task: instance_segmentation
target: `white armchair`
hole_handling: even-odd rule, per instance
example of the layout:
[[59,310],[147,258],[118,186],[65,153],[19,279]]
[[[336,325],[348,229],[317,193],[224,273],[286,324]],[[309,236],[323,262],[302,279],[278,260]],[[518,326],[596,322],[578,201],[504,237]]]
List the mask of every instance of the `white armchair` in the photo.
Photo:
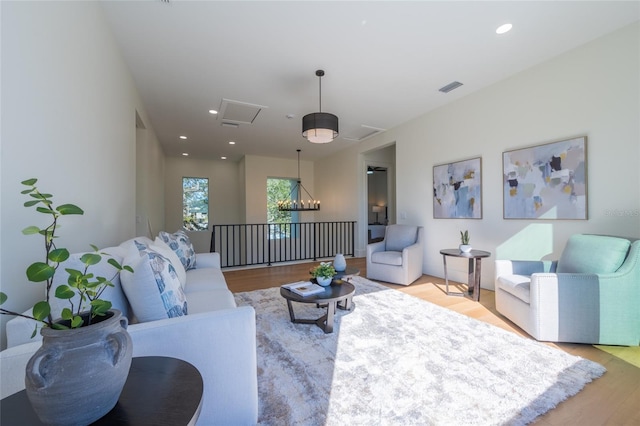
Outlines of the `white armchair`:
[[367,278],[376,279],[387,282],[404,285],[409,285],[422,275],[423,248],[424,228],[419,226],[401,225],[391,225],[386,228],[385,240],[367,245]]
[[594,235],[574,235],[569,240],[566,247],[558,261],[535,261],[495,260],[495,295],[497,311],[509,319],[537,340],[545,341],[637,346],[640,342],[640,241],[633,241],[629,239]]

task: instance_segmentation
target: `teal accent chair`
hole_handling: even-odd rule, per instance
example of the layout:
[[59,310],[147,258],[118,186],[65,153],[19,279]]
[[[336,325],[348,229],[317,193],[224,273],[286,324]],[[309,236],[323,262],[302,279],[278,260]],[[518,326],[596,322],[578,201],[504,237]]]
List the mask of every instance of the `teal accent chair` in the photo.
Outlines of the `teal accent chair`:
[[495,260],[495,294],[496,310],[536,339],[543,341],[632,346],[640,345],[640,240],[598,235],[577,234],[571,237],[558,261],[531,261]]

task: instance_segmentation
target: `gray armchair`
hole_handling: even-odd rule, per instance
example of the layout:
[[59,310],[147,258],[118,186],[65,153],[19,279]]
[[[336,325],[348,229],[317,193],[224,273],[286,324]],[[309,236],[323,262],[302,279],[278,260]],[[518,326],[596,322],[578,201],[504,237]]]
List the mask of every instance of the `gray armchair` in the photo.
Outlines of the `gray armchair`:
[[384,240],[367,245],[367,277],[395,284],[408,285],[412,283],[422,275],[423,249],[424,228],[419,226],[401,225],[389,225],[386,230]]

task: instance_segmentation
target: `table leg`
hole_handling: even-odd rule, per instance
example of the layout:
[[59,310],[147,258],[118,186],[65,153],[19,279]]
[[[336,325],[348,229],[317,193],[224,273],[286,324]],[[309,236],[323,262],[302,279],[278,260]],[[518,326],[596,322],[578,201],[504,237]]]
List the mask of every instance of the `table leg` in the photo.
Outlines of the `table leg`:
[[448,277],[447,272],[447,268],[446,257],[447,256],[443,255],[444,273],[445,282],[446,288],[446,293],[449,294]]
[[295,316],[293,311],[292,304],[291,300],[287,299],[287,304],[289,312],[291,322],[296,322]]
[[480,297],[480,292],[481,270],[481,258],[477,258],[476,261],[475,279],[474,282],[474,299],[475,301],[479,301]]
[[468,261],[468,294],[474,294],[475,279],[475,275],[474,270],[475,272],[474,264],[474,260],[475,259],[471,258]]
[[331,302],[327,304],[327,309],[326,320],[325,325],[323,329],[325,333],[332,333],[333,331],[334,320],[334,316],[336,308],[336,302]]

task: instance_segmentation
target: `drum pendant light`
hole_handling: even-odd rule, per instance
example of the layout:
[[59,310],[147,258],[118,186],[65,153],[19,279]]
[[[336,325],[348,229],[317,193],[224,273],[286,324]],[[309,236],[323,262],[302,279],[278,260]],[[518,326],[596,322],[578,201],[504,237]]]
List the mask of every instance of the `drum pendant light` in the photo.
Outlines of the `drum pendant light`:
[[321,89],[321,79],[324,74],[324,70],[317,70],[315,75],[319,77],[319,112],[307,114],[302,118],[302,135],[308,140],[313,143],[328,143],[334,140],[338,135],[338,117],[335,115],[330,113],[322,112],[321,105],[322,98]]

